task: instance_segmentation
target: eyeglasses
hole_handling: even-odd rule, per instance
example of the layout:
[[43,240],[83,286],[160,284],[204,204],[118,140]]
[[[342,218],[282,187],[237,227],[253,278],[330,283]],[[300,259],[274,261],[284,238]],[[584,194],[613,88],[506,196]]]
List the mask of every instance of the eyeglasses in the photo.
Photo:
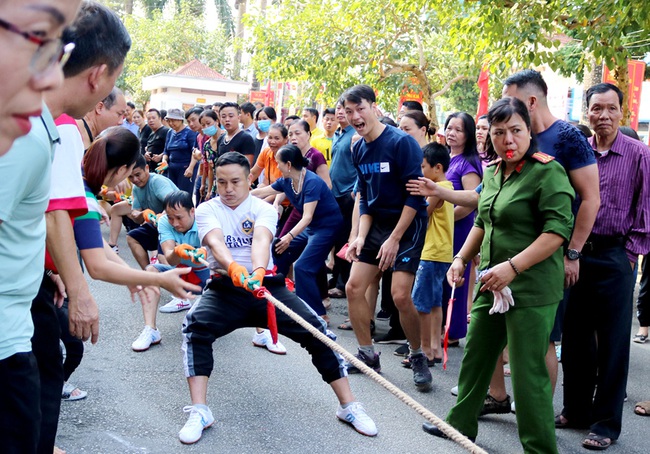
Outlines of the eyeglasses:
[[55,64],[58,63],[62,68],[68,60],[71,53],[75,47],[74,43],[63,44],[60,38],[44,40],[30,33],[22,31],[14,25],[1,19],[0,20],[0,27],[19,35],[28,41],[39,46],[31,59],[30,66],[30,70],[34,76],[38,76],[42,75]]

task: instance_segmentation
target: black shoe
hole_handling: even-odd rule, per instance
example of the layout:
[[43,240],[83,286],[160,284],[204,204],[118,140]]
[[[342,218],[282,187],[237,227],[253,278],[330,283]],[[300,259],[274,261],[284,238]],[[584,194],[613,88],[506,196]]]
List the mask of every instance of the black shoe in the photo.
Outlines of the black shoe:
[[[381,372],[380,360],[379,358],[380,354],[375,352],[374,358],[369,358],[366,354],[359,350],[355,357],[364,363],[376,372],[379,373]],[[347,363],[347,368],[348,374],[354,374],[363,373],[357,367],[350,363]]]
[[491,414],[507,414],[511,412],[511,399],[509,395],[502,401],[498,401],[493,397],[489,393],[484,400],[484,405],[480,413],[480,416]]
[[432,376],[427,363],[427,358],[423,353],[409,356],[411,368],[413,371],[413,377],[416,388],[422,392],[427,392],[432,390]]
[[[445,434],[436,426],[428,422],[424,422],[422,426],[422,429],[426,432],[437,437],[443,438],[444,439],[448,439],[449,437]],[[467,437],[470,441],[475,442],[475,437]]]
[[406,357],[408,356],[410,351],[409,347],[407,342],[407,344],[402,345],[395,350],[393,354],[396,356],[402,357]]
[[388,321],[390,318],[392,314],[389,312],[382,309],[377,314],[376,318],[377,320]]
[[380,344],[406,344],[407,342],[404,333],[397,333],[392,327],[388,332],[382,335],[375,338],[373,342]]

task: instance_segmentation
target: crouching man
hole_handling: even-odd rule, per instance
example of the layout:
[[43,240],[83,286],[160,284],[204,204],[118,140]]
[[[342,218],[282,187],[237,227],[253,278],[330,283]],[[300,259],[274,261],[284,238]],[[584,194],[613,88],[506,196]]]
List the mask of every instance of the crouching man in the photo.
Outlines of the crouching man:
[[[273,296],[281,301],[322,332],[327,333],[325,322],[305,303],[286,288],[284,276],[272,275],[271,244],[276,230],[277,214],[271,205],[250,195],[248,179],[250,167],[247,157],[237,152],[227,152],[218,159],[215,170],[219,197],[202,204],[196,209],[196,219],[202,244],[206,246],[211,270],[227,269],[229,277],[215,274],[209,283],[200,301],[193,306],[186,316],[183,328],[183,341],[184,367],[193,404],[184,408],[190,417],[179,433],[180,441],[187,444],[200,440],[203,430],[214,423],[214,418],[206,403],[208,380],[213,368],[213,354],[212,345],[215,340],[239,328],[267,326],[267,301],[257,299],[251,292],[259,285],[264,285]],[[342,358],[281,312],[277,311],[278,331],[304,347],[311,354],[313,363],[326,383],[331,386],[339,401],[336,417],[350,424],[359,432],[369,437],[378,434],[375,424],[352,394]]]
[[[159,263],[148,265],[145,271],[154,272],[164,272],[177,267],[191,267],[193,271],[181,277],[189,282],[204,288],[210,273],[206,265],[196,258],[197,254],[205,258],[207,253],[200,245],[198,230],[195,220],[195,211],[191,195],[184,191],[178,190],[168,194],[163,201],[165,213],[161,215],[157,221],[158,240],[167,264]],[[161,335],[156,326],[156,316],[160,295],[152,293],[148,299],[142,300],[142,307],[145,326],[138,338],[132,343],[132,349],[137,352],[146,351],[152,345],[160,343]],[[189,309],[192,304],[192,300],[173,297],[171,301],[160,308],[160,312],[167,313],[177,312]],[[152,210],[144,210],[143,215],[148,211],[153,214]]]

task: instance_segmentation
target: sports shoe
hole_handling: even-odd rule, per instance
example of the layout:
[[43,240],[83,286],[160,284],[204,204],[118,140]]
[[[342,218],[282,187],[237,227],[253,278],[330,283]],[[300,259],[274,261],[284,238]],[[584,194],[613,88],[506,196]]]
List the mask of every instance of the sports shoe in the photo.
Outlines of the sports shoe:
[[[72,401],[81,400],[87,397],[87,392],[80,389],[76,386],[70,383],[65,382],[62,389],[62,400],[67,401]],[[74,395],[74,390],[79,391]]]
[[190,413],[188,420],[179,433],[179,438],[182,443],[187,444],[191,444],[196,442],[201,438],[203,430],[213,425],[214,423],[214,418],[209,408],[203,409],[198,408],[195,406],[187,406],[182,409],[186,413]]
[[[372,368],[375,372],[380,373],[381,371],[380,360],[379,358],[380,354],[375,352],[373,359],[369,357],[365,354],[360,349],[355,357],[366,364],[368,367]],[[352,374],[363,373],[357,367],[350,363],[346,362],[348,374]]]
[[174,297],[170,302],[164,305],[159,308],[159,312],[164,313],[173,313],[178,312],[189,309],[192,305],[192,302],[188,300],[184,300]]
[[161,335],[159,330],[151,328],[150,326],[146,325],[143,330],[139,336],[132,344],[132,348],[134,351],[139,352],[148,350],[151,345],[157,344],[161,342]]
[[271,334],[269,330],[265,330],[261,333],[255,333],[252,340],[253,345],[257,347],[265,347],[269,352],[280,355],[285,355],[287,351],[283,344],[279,341],[275,344],[273,343]]
[[392,314],[389,312],[383,309],[382,309],[377,313],[376,318],[377,320],[386,321],[388,321],[390,318]]
[[458,396],[458,385],[457,385],[452,388],[451,389],[451,394],[454,396]]
[[516,412],[515,401],[513,400],[511,404],[511,412],[515,414],[516,414]]
[[157,256],[154,256],[150,258],[150,264],[153,265],[157,264],[159,263],[158,258]]
[[497,400],[488,393],[484,401],[484,405],[480,413],[480,416],[491,414],[507,414],[511,412],[511,399],[508,394],[505,399],[501,401]]
[[419,391],[426,392],[431,391],[432,387],[432,376],[427,363],[427,357],[422,353],[414,355],[410,355],[409,359],[413,373],[413,379],[416,387]]
[[353,426],[356,431],[367,436],[376,436],[378,432],[377,428],[374,422],[367,414],[361,403],[355,401],[353,402],[345,408],[339,405],[336,414],[338,419]]
[[406,344],[401,345],[392,353],[396,356],[403,357],[408,357],[410,350],[408,343]]
[[116,243],[116,245],[110,245],[109,243],[109,247],[113,250],[112,251],[119,255],[119,249]]
[[374,339],[374,342],[380,344],[406,344],[407,342],[404,333],[397,333],[394,329],[390,328],[388,332],[382,335],[378,336]]

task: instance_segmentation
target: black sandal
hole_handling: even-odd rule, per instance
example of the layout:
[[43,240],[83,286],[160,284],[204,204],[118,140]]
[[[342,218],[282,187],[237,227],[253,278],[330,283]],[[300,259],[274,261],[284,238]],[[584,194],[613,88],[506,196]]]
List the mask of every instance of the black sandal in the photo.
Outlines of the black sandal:
[[511,399],[508,394],[505,399],[501,401],[497,400],[489,394],[488,394],[485,399],[483,408],[480,413],[480,416],[491,414],[507,414],[511,412]]
[[[598,450],[600,451],[608,449],[612,443],[612,439],[604,436],[593,433],[589,433],[585,439],[583,440],[582,445],[585,449],[592,450]],[[596,444],[591,444],[586,442],[591,441],[598,443]]]

